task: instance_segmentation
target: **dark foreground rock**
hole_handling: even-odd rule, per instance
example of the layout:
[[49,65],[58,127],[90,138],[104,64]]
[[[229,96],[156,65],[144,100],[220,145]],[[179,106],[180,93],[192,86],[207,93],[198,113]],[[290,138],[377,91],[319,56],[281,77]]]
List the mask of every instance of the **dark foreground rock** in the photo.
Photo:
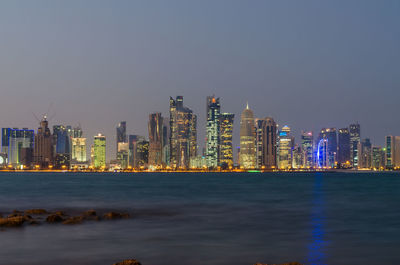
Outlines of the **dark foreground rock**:
[[27,220],[22,216],[14,216],[16,217],[12,217],[0,218],[0,227],[19,227],[23,225],[23,223]]
[[103,218],[107,220],[119,219],[123,219],[130,218],[130,215],[127,213],[110,212],[109,212],[105,214],[104,214]]
[[[301,263],[295,262],[288,262],[290,263],[285,263],[279,265],[303,265]],[[268,265],[268,264],[262,263],[257,263],[255,264],[253,265]],[[271,265],[277,265],[279,264],[270,264]]]
[[44,209],[30,209],[28,210],[27,211],[26,209],[25,214],[35,215],[39,215],[48,214],[48,212]]
[[140,265],[142,264],[138,261],[134,259],[127,259],[129,260],[125,260],[121,262],[115,263],[112,265]]
[[64,221],[65,221],[65,219],[62,215],[58,214],[53,214],[49,215],[46,219],[46,222],[51,223],[60,223]]

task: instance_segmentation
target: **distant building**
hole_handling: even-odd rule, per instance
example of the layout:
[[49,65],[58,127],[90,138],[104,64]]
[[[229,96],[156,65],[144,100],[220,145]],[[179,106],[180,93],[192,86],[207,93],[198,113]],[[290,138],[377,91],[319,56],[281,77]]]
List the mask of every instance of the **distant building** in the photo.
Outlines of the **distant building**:
[[279,130],[278,141],[277,163],[279,169],[288,169],[292,168],[292,152],[294,145],[294,138],[291,136],[290,131],[291,133],[290,127],[284,125],[280,131]]
[[213,96],[212,97],[208,96],[207,99],[207,110],[206,133],[206,156],[207,166],[210,168],[215,168],[219,165],[219,161],[220,129],[220,99]]
[[358,153],[359,157],[358,162],[358,168],[365,169],[370,169],[372,166],[372,146],[370,140],[371,139],[366,138],[361,141],[358,146]]
[[121,169],[125,169],[128,168],[129,164],[129,143],[127,142],[119,142],[118,145],[117,161],[118,165]]
[[149,152],[149,142],[143,137],[139,137],[136,143],[136,149],[135,160],[136,168],[146,168],[148,164]]
[[196,156],[196,157],[191,159],[190,162],[190,168],[193,169],[200,169],[207,168],[207,164],[206,157],[202,156]]
[[44,116],[40,123],[40,128],[39,126],[36,136],[35,134],[34,149],[33,156],[34,164],[42,168],[46,168],[54,164],[53,138],[51,134],[46,116]]
[[339,128],[338,141],[338,157],[337,161],[344,166],[347,162],[349,165],[351,158],[351,153],[350,136],[349,129],[347,128],[341,128],[340,130]]
[[121,121],[116,128],[116,158],[118,161],[118,147],[119,143],[125,143],[127,142],[126,127],[126,121]]
[[377,146],[373,146],[372,149],[372,163],[371,167],[374,169],[384,169],[385,165],[385,152],[383,148]]
[[328,144],[328,139],[326,138],[320,138],[317,145],[316,162],[318,168],[329,168],[330,166],[330,164],[328,154],[329,147]]
[[255,135],[254,120],[254,116],[252,111],[247,104],[245,109],[243,111],[241,116],[240,129],[240,154],[239,159],[240,159],[239,163],[241,168],[248,169],[252,169],[256,168],[256,156]]
[[326,156],[328,160],[328,164],[326,166],[329,168],[333,168],[336,166],[337,158],[337,137],[336,128],[323,128],[320,133],[319,138],[320,139],[326,139],[327,141],[328,147]]
[[262,168],[264,161],[264,154],[263,149],[264,151],[263,144],[263,130],[265,126],[265,120],[263,119],[256,118],[255,121],[255,134],[256,158],[256,168]]
[[171,96],[170,99],[170,166],[173,168],[188,168],[190,165],[190,159],[197,156],[197,117],[190,108],[184,107],[183,102],[183,96],[178,96],[175,101]]
[[3,139],[8,143],[8,147],[4,149],[7,150],[8,164],[16,168],[20,168],[26,166],[30,166],[33,157],[32,157],[34,142],[34,131],[26,128],[20,129],[16,128],[10,129],[12,128],[3,128],[3,131],[9,132],[4,135],[4,137],[8,137],[8,139]]
[[234,114],[228,113],[222,113],[220,116],[220,147],[219,149],[220,155],[219,154],[220,159],[220,166],[223,167],[227,166],[228,167],[232,167],[234,163],[233,156],[233,132],[234,118]]
[[267,116],[262,124],[262,160],[261,166],[266,168],[267,169],[272,169],[276,168],[277,164],[277,134],[278,128],[276,123],[273,118]]
[[106,166],[106,137],[101,134],[96,135],[98,136],[94,136],[93,155],[93,164],[94,168],[99,169],[105,168]]
[[154,113],[149,115],[148,129],[149,135],[149,158],[148,160],[149,166],[163,166],[163,150],[164,142],[163,144],[164,137],[163,128],[164,130],[163,119],[161,113]]
[[305,168],[310,168],[314,167],[314,146],[313,132],[311,131],[303,131],[301,135],[301,146],[304,154],[303,156],[304,160],[303,164]]
[[170,125],[169,118],[163,118],[163,138],[162,157],[162,161],[163,165],[169,166],[170,164],[170,145],[169,141],[170,137]]
[[71,126],[66,127],[62,125],[54,125],[53,128],[53,140],[54,148],[55,160],[54,164],[55,168],[61,169],[62,168],[69,169],[71,160],[71,146],[72,148],[71,139],[72,130],[71,132]]
[[360,134],[360,125],[358,124],[352,124],[349,126],[350,138],[350,161],[352,166],[356,168],[358,167],[358,161],[359,157],[358,150],[358,145],[361,139]]
[[303,165],[304,159],[304,154],[302,149],[301,146],[300,146],[296,144],[293,149],[292,154],[292,168],[296,169],[300,169],[304,167],[304,163]]
[[400,168],[400,136],[386,136],[386,168],[391,169],[396,168]]
[[75,137],[71,139],[72,143],[72,160],[78,162],[82,162],[82,163],[87,161],[86,146],[86,138],[79,137]]

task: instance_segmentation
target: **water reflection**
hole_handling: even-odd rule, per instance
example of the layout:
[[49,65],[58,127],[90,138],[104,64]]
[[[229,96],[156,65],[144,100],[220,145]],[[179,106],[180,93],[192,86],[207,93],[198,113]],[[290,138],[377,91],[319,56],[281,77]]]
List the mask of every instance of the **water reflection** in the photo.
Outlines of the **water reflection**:
[[325,210],[325,206],[323,190],[323,174],[318,172],[315,176],[315,180],[314,184],[313,195],[312,208],[311,217],[312,233],[311,238],[312,240],[309,246],[308,261],[308,265],[328,265],[325,261],[325,247],[326,243],[325,238],[325,232],[324,228],[325,224],[325,216],[324,214]]

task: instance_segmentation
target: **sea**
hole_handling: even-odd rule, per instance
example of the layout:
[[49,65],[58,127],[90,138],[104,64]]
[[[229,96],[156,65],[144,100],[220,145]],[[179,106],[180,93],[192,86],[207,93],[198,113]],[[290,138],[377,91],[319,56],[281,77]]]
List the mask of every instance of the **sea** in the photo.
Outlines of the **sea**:
[[271,264],[297,261],[306,265],[400,265],[400,173],[390,172],[248,173],[34,173],[5,173],[0,173],[0,213],[35,208],[82,211],[93,209],[100,211],[114,210],[130,213],[132,218],[114,221],[89,222],[79,225],[45,224],[20,228],[4,229],[0,230],[0,265],[50,265],[57,264],[90,265],[109,265],[125,259],[135,258],[145,265],[252,265],[258,262]]

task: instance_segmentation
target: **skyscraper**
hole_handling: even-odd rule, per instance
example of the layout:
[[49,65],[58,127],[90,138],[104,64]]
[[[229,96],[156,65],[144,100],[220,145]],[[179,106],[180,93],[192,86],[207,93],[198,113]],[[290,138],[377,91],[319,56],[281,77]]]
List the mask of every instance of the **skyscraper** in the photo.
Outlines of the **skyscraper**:
[[254,116],[252,110],[250,110],[248,105],[248,103],[243,111],[241,116],[240,129],[240,159],[239,163],[241,168],[248,169],[252,169],[256,167],[256,158],[255,135]]
[[337,157],[337,136],[336,129],[334,128],[323,128],[320,133],[319,138],[320,139],[326,139],[327,141],[328,147],[326,156],[328,160],[328,162],[327,167],[332,168],[336,167]]
[[342,165],[344,165],[348,162],[350,162],[351,149],[350,142],[350,136],[349,129],[347,128],[341,128],[343,129],[339,129],[338,140],[338,157],[337,161]]
[[384,149],[379,146],[373,146],[372,149],[372,165],[371,165],[373,169],[384,169],[385,165],[385,154]]
[[149,156],[148,160],[149,166],[163,166],[163,156],[162,158],[163,150],[163,135],[164,137],[163,130],[164,126],[163,125],[163,118],[160,113],[154,113],[149,115],[148,129],[149,135]]
[[263,160],[261,166],[262,166],[268,169],[272,169],[276,168],[277,164],[277,129],[278,131],[277,125],[273,118],[267,116],[264,120],[262,130],[262,154],[263,152],[262,158]]
[[294,145],[294,138],[291,136],[290,131],[291,133],[290,127],[286,126],[281,127],[283,128],[279,131],[278,144],[278,151],[277,158],[278,168],[281,169],[288,169],[292,168],[292,152]]
[[220,156],[219,154],[220,160],[220,166],[223,167],[232,167],[234,162],[233,159],[233,143],[232,145],[233,134],[234,114],[228,113],[222,113],[220,116],[220,149],[219,147]]
[[72,160],[78,162],[82,163],[87,161],[86,148],[86,140],[88,139],[81,137],[75,137],[71,139],[72,141]]
[[183,96],[178,96],[175,101],[171,96],[170,99],[170,166],[173,168],[188,168],[190,164],[190,158],[197,156],[197,118],[195,114],[188,108],[183,106]]
[[400,136],[386,136],[386,168],[391,169],[400,167]]
[[15,168],[17,168],[25,166],[29,166],[32,160],[32,154],[34,143],[34,131],[26,128],[21,129],[15,128],[11,129],[7,130],[10,132],[8,140],[9,144],[7,156],[9,165],[11,165]]
[[255,136],[256,156],[256,168],[261,168],[263,165],[264,161],[263,142],[263,131],[265,124],[265,120],[263,119],[256,118],[255,121]]
[[[71,130],[69,130],[64,126],[62,125],[56,125],[54,126],[53,127],[53,141],[55,148],[55,167],[58,168],[68,168],[70,167],[71,157],[71,151],[70,149],[72,145],[71,144]],[[72,127],[68,126],[69,128],[70,129]]]
[[359,157],[358,162],[358,168],[366,169],[370,169],[372,166],[372,146],[370,140],[371,139],[365,138],[367,139],[363,139],[358,145],[358,149],[359,153],[358,152]]
[[40,123],[40,127],[39,127],[36,135],[35,135],[33,159],[35,164],[36,165],[42,168],[46,168],[53,164],[54,160],[53,153],[53,139],[49,128],[48,127],[48,122],[46,116],[44,116]]
[[127,142],[126,129],[126,121],[121,121],[116,128],[116,143],[117,161],[118,159],[118,144],[121,143],[125,143]]
[[106,166],[106,137],[101,134],[96,135],[98,136],[94,136],[93,155],[93,165],[95,169],[104,169]]
[[207,99],[207,112],[206,135],[206,160],[208,168],[216,168],[219,164],[219,155],[220,133],[220,99],[213,96],[212,97],[208,96]]
[[302,150],[304,154],[303,157],[304,161],[303,164],[305,168],[310,168],[314,167],[314,145],[313,132],[311,131],[303,131],[301,135],[301,144]]
[[350,136],[350,161],[352,166],[356,168],[358,167],[358,145],[360,141],[360,125],[358,124],[352,124],[349,126]]

